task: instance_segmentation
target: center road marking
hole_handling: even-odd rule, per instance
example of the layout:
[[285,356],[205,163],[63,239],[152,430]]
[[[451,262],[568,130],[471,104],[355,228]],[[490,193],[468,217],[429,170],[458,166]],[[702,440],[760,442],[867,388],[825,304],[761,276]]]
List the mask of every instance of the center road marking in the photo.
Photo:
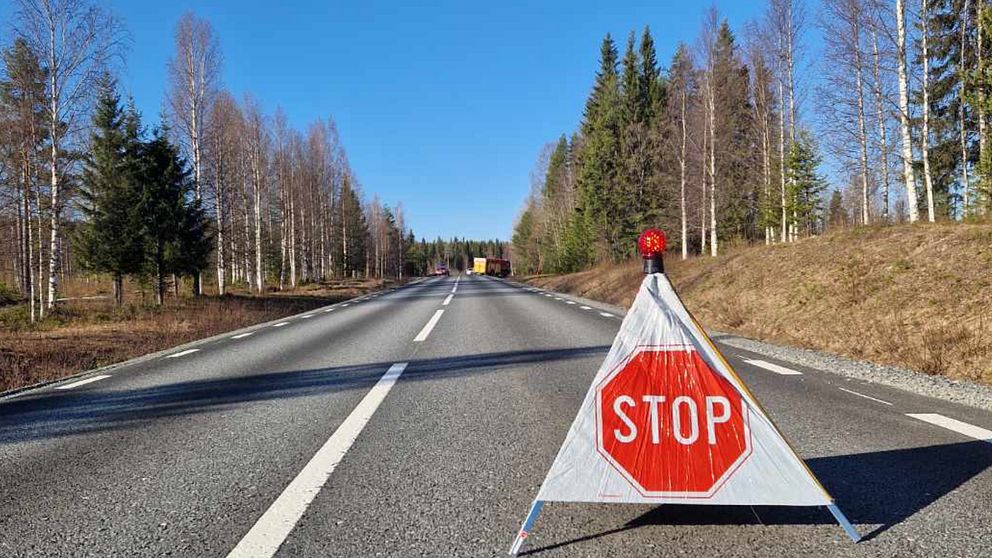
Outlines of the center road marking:
[[285,326],[289,324],[289,322],[279,322],[281,323],[274,324],[273,327],[281,327]]
[[244,333],[232,336],[232,339],[240,339],[249,336],[253,335],[254,332],[248,332]]
[[992,431],[935,413],[922,413],[918,414],[908,413],[907,416],[938,426],[948,429],[974,439],[987,442],[992,443]]
[[442,304],[444,306],[448,306],[451,301],[454,295],[453,294],[449,294],[445,299]]
[[197,352],[201,349],[195,348],[194,349],[190,349],[169,355],[165,358],[175,358],[180,357]]
[[887,405],[892,406],[893,404],[889,402],[851,390],[842,387],[838,387],[838,389],[847,393],[854,395],[876,402]]
[[406,362],[393,364],[329,438],[229,554],[227,558],[263,558],[273,556],[278,550],[353,444],[407,366]]
[[422,342],[427,338],[441,317],[444,311],[443,309],[438,309],[414,339],[414,342]]
[[81,386],[101,380],[107,378],[112,377],[109,375],[99,375],[81,380],[68,384],[60,386],[54,389],[61,390],[66,390]]
[[783,375],[802,375],[802,372],[772,363],[763,360],[751,359],[744,359],[746,363]]

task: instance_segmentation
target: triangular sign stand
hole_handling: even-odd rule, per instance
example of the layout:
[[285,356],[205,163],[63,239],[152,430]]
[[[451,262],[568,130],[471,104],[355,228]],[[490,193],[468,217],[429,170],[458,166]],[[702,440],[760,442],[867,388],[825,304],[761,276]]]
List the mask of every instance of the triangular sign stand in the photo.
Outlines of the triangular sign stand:
[[685,307],[663,272],[647,274],[605,361],[600,368],[509,552],[516,556],[546,501],[583,502],[725,505],[826,506],[855,543],[861,538],[802,459],[796,454],[752,394]]

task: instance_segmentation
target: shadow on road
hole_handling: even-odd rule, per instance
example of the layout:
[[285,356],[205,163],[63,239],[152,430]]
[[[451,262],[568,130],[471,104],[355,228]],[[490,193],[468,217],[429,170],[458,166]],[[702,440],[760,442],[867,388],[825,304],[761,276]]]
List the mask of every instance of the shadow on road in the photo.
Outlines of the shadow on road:
[[[368,390],[377,382],[393,362],[385,362],[317,369],[266,373],[236,377],[179,382],[141,389],[121,391],[46,392],[9,401],[0,405],[0,445],[25,441],[136,427],[148,421],[164,417],[211,412],[230,408],[243,403],[310,396],[349,390]],[[411,360],[400,382],[434,380],[473,374],[486,374],[521,366],[531,367],[542,363],[591,357],[601,358],[610,348],[604,345],[572,348],[514,351],[431,359]]]
[[[863,540],[870,540],[903,521],[960,486],[992,465],[992,444],[977,441],[943,445],[827,457],[808,460],[808,464],[854,525],[878,526],[863,535]],[[520,554],[535,554],[649,525],[788,525],[837,524],[825,508],[750,506],[661,505],[618,528],[526,551]],[[844,535],[838,525],[838,536]]]

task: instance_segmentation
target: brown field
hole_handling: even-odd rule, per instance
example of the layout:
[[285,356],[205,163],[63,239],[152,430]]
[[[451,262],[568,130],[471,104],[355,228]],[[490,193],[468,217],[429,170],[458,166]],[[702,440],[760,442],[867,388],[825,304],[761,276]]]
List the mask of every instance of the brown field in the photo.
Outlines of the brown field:
[[[718,258],[692,258],[684,262],[671,253],[666,257],[666,270],[690,310],[709,328],[788,345],[820,350],[878,363],[898,365],[925,373],[992,383],[992,225],[935,224],[847,229],[785,245],[734,247]],[[540,276],[527,279],[535,285],[628,307],[642,278],[639,261],[562,276]]]
[[0,391],[67,376],[85,370],[107,365],[195,340],[301,312],[383,288],[383,281],[343,281],[306,286],[292,291],[272,292],[260,297],[238,292],[221,297],[214,296],[169,298],[161,308],[148,304],[153,299],[149,292],[144,297],[129,285],[124,307],[115,309],[110,299],[108,281],[84,280],[65,285],[64,294],[69,299],[61,303],[56,314],[32,325],[28,319],[27,308],[22,305],[0,306]]

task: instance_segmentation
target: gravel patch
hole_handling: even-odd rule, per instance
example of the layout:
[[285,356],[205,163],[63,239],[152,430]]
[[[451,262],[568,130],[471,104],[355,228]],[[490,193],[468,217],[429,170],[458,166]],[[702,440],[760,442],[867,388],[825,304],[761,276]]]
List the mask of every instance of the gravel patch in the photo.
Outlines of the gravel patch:
[[823,352],[778,345],[718,332],[711,332],[713,338],[727,345],[818,370],[868,382],[879,384],[921,395],[992,411],[992,387],[963,380],[954,380],[939,376],[931,376],[907,369],[851,359]]

